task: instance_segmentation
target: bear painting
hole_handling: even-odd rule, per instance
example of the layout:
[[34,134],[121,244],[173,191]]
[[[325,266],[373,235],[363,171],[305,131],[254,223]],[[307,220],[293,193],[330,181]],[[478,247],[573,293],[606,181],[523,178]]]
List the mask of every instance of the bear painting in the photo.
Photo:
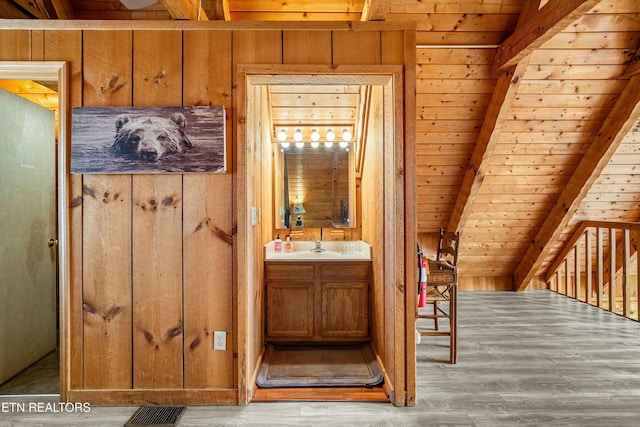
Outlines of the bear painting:
[[193,146],[185,132],[186,124],[186,117],[181,113],[174,113],[168,118],[152,116],[145,116],[131,119],[128,115],[119,116],[115,123],[116,132],[112,148],[117,154],[136,158],[147,161],[156,161],[166,154],[179,153]]
[[74,107],[72,111],[71,172],[84,174],[91,173],[107,174],[112,173],[174,173],[207,172],[218,173],[226,171],[225,111],[223,106],[185,106],[181,107]]

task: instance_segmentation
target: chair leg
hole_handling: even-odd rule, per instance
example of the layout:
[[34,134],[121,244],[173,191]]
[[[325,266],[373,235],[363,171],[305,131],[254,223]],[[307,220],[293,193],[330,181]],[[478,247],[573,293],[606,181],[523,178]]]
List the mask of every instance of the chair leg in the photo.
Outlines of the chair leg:
[[458,322],[457,318],[458,306],[458,295],[457,284],[454,284],[450,290],[450,304],[449,311],[450,331],[450,364],[457,364],[457,326]]
[[438,328],[438,314],[437,303],[435,300],[433,303],[434,327],[437,332]]

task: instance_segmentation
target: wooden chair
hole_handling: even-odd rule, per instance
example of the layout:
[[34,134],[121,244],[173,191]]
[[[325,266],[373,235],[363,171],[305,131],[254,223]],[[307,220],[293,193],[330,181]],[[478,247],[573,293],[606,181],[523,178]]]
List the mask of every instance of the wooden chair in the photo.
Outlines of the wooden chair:
[[[460,237],[460,232],[446,232],[441,228],[435,260],[428,260],[427,286],[426,300],[427,306],[432,305],[433,309],[432,314],[418,314],[418,318],[434,320],[434,330],[420,331],[420,336],[450,336],[450,363],[457,364],[457,274],[458,248]],[[441,318],[449,321],[449,331],[440,331],[438,322]]]

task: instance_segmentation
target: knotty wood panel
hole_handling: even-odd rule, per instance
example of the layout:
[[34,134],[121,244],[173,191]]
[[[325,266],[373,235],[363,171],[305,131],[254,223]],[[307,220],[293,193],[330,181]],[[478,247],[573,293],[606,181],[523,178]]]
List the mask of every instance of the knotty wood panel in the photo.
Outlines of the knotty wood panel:
[[[231,170],[226,174],[184,174],[183,228],[184,298],[184,388],[233,388],[237,381],[236,372],[234,365],[233,282],[232,179]],[[232,128],[229,124],[233,113],[231,99],[231,32],[215,33],[202,31],[184,32],[184,59],[183,96],[185,105],[224,105],[227,117],[227,164],[232,165],[231,154]],[[213,351],[213,334],[214,330],[227,331],[227,351]]]
[[332,47],[333,45],[333,64],[340,65],[365,64],[380,64],[380,53],[381,39],[380,32],[376,31],[363,31],[351,32],[337,31],[333,33]]
[[[241,81],[233,80],[241,103],[247,101],[249,113],[242,106],[242,111],[252,117],[242,117],[242,124],[249,123],[251,128],[238,125],[237,141],[244,141],[238,146],[235,159],[239,169],[238,179],[234,184],[236,191],[234,225],[241,221],[244,227],[238,227],[237,247],[237,304],[238,316],[237,333],[243,345],[238,348],[239,371],[239,399],[241,403],[250,401],[249,389],[254,385],[252,380],[263,348],[263,322],[264,288],[262,264],[263,238],[262,226],[272,226],[263,222],[255,227],[248,226],[250,219],[247,214],[252,207],[261,207],[263,211],[272,207],[264,205],[261,195],[264,189],[262,180],[265,172],[261,173],[262,163],[262,154],[272,154],[262,146],[271,131],[262,127],[266,114],[262,106],[266,101],[266,89],[257,86],[246,90],[245,74],[240,73]],[[233,31],[233,65],[235,70],[238,64],[281,64],[283,55],[282,31]],[[234,74],[234,79],[238,79],[238,74]]]
[[[82,292],[82,176],[73,175],[68,177],[69,199],[62,204],[68,207],[69,233],[69,287],[61,290],[62,304],[59,310],[61,324],[69,327],[62,338],[60,348],[61,365],[60,386],[61,400],[67,401],[67,389],[82,388],[83,355],[82,348]],[[82,105],[82,31],[44,31],[44,61],[67,61],[70,69],[68,87],[68,99],[69,105]],[[69,141],[60,141],[58,136],[58,144],[68,144]],[[65,307],[65,294],[70,305]],[[67,119],[72,115],[67,111]],[[68,337],[78,338],[70,341]],[[66,340],[68,346],[63,345]]]
[[180,388],[183,384],[183,362],[182,358],[183,344],[182,297],[182,184],[180,176],[166,175],[135,176],[133,181],[133,225],[132,229],[134,326],[133,337],[134,353],[133,357],[134,377],[134,388]]
[[[182,213],[183,201],[182,176],[173,174],[156,175],[136,175],[132,177],[133,215],[132,221],[134,329],[133,333],[134,353],[133,358],[134,388],[181,388],[183,384],[183,300],[182,277],[183,273],[182,242]],[[172,31],[161,32],[135,31],[133,56],[134,64],[134,106],[157,105],[180,105],[182,101],[182,36],[180,32]]]
[[83,387],[97,389],[130,388],[132,376],[132,345],[131,256],[131,178],[126,175],[105,177],[104,175],[85,175],[83,179],[82,225],[87,230],[96,230],[95,234],[88,232],[82,233],[83,265],[83,298],[82,302],[84,323],[82,341],[83,355]]
[[331,34],[328,32],[306,31],[283,31],[283,48],[284,56],[283,63],[300,64],[331,64]]
[[[83,387],[101,389],[132,387],[132,316],[131,283],[131,180],[130,176],[94,175],[82,176],[82,254],[84,329],[82,344],[83,354]],[[85,106],[110,105],[128,105],[131,101],[131,84],[116,93],[102,91],[93,87],[107,84],[114,75],[131,76],[131,32],[105,32],[89,31],[84,33],[83,47],[84,101]],[[75,244],[77,236],[74,232],[71,249],[79,249]],[[71,204],[78,209],[80,205],[76,195]],[[74,336],[72,340],[72,349],[78,337]]]
[[24,61],[31,60],[31,43],[32,41],[31,32],[26,30],[13,30],[7,31],[5,30],[0,38],[0,60]]

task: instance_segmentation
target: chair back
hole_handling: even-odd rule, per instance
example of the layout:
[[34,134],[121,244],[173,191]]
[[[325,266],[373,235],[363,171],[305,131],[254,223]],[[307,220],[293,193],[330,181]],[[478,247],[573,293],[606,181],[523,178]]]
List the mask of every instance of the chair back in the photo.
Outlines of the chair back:
[[458,249],[460,237],[460,232],[445,232],[444,229],[440,229],[440,234],[437,252],[437,260],[441,261],[443,260],[455,268],[457,266],[458,258]]

